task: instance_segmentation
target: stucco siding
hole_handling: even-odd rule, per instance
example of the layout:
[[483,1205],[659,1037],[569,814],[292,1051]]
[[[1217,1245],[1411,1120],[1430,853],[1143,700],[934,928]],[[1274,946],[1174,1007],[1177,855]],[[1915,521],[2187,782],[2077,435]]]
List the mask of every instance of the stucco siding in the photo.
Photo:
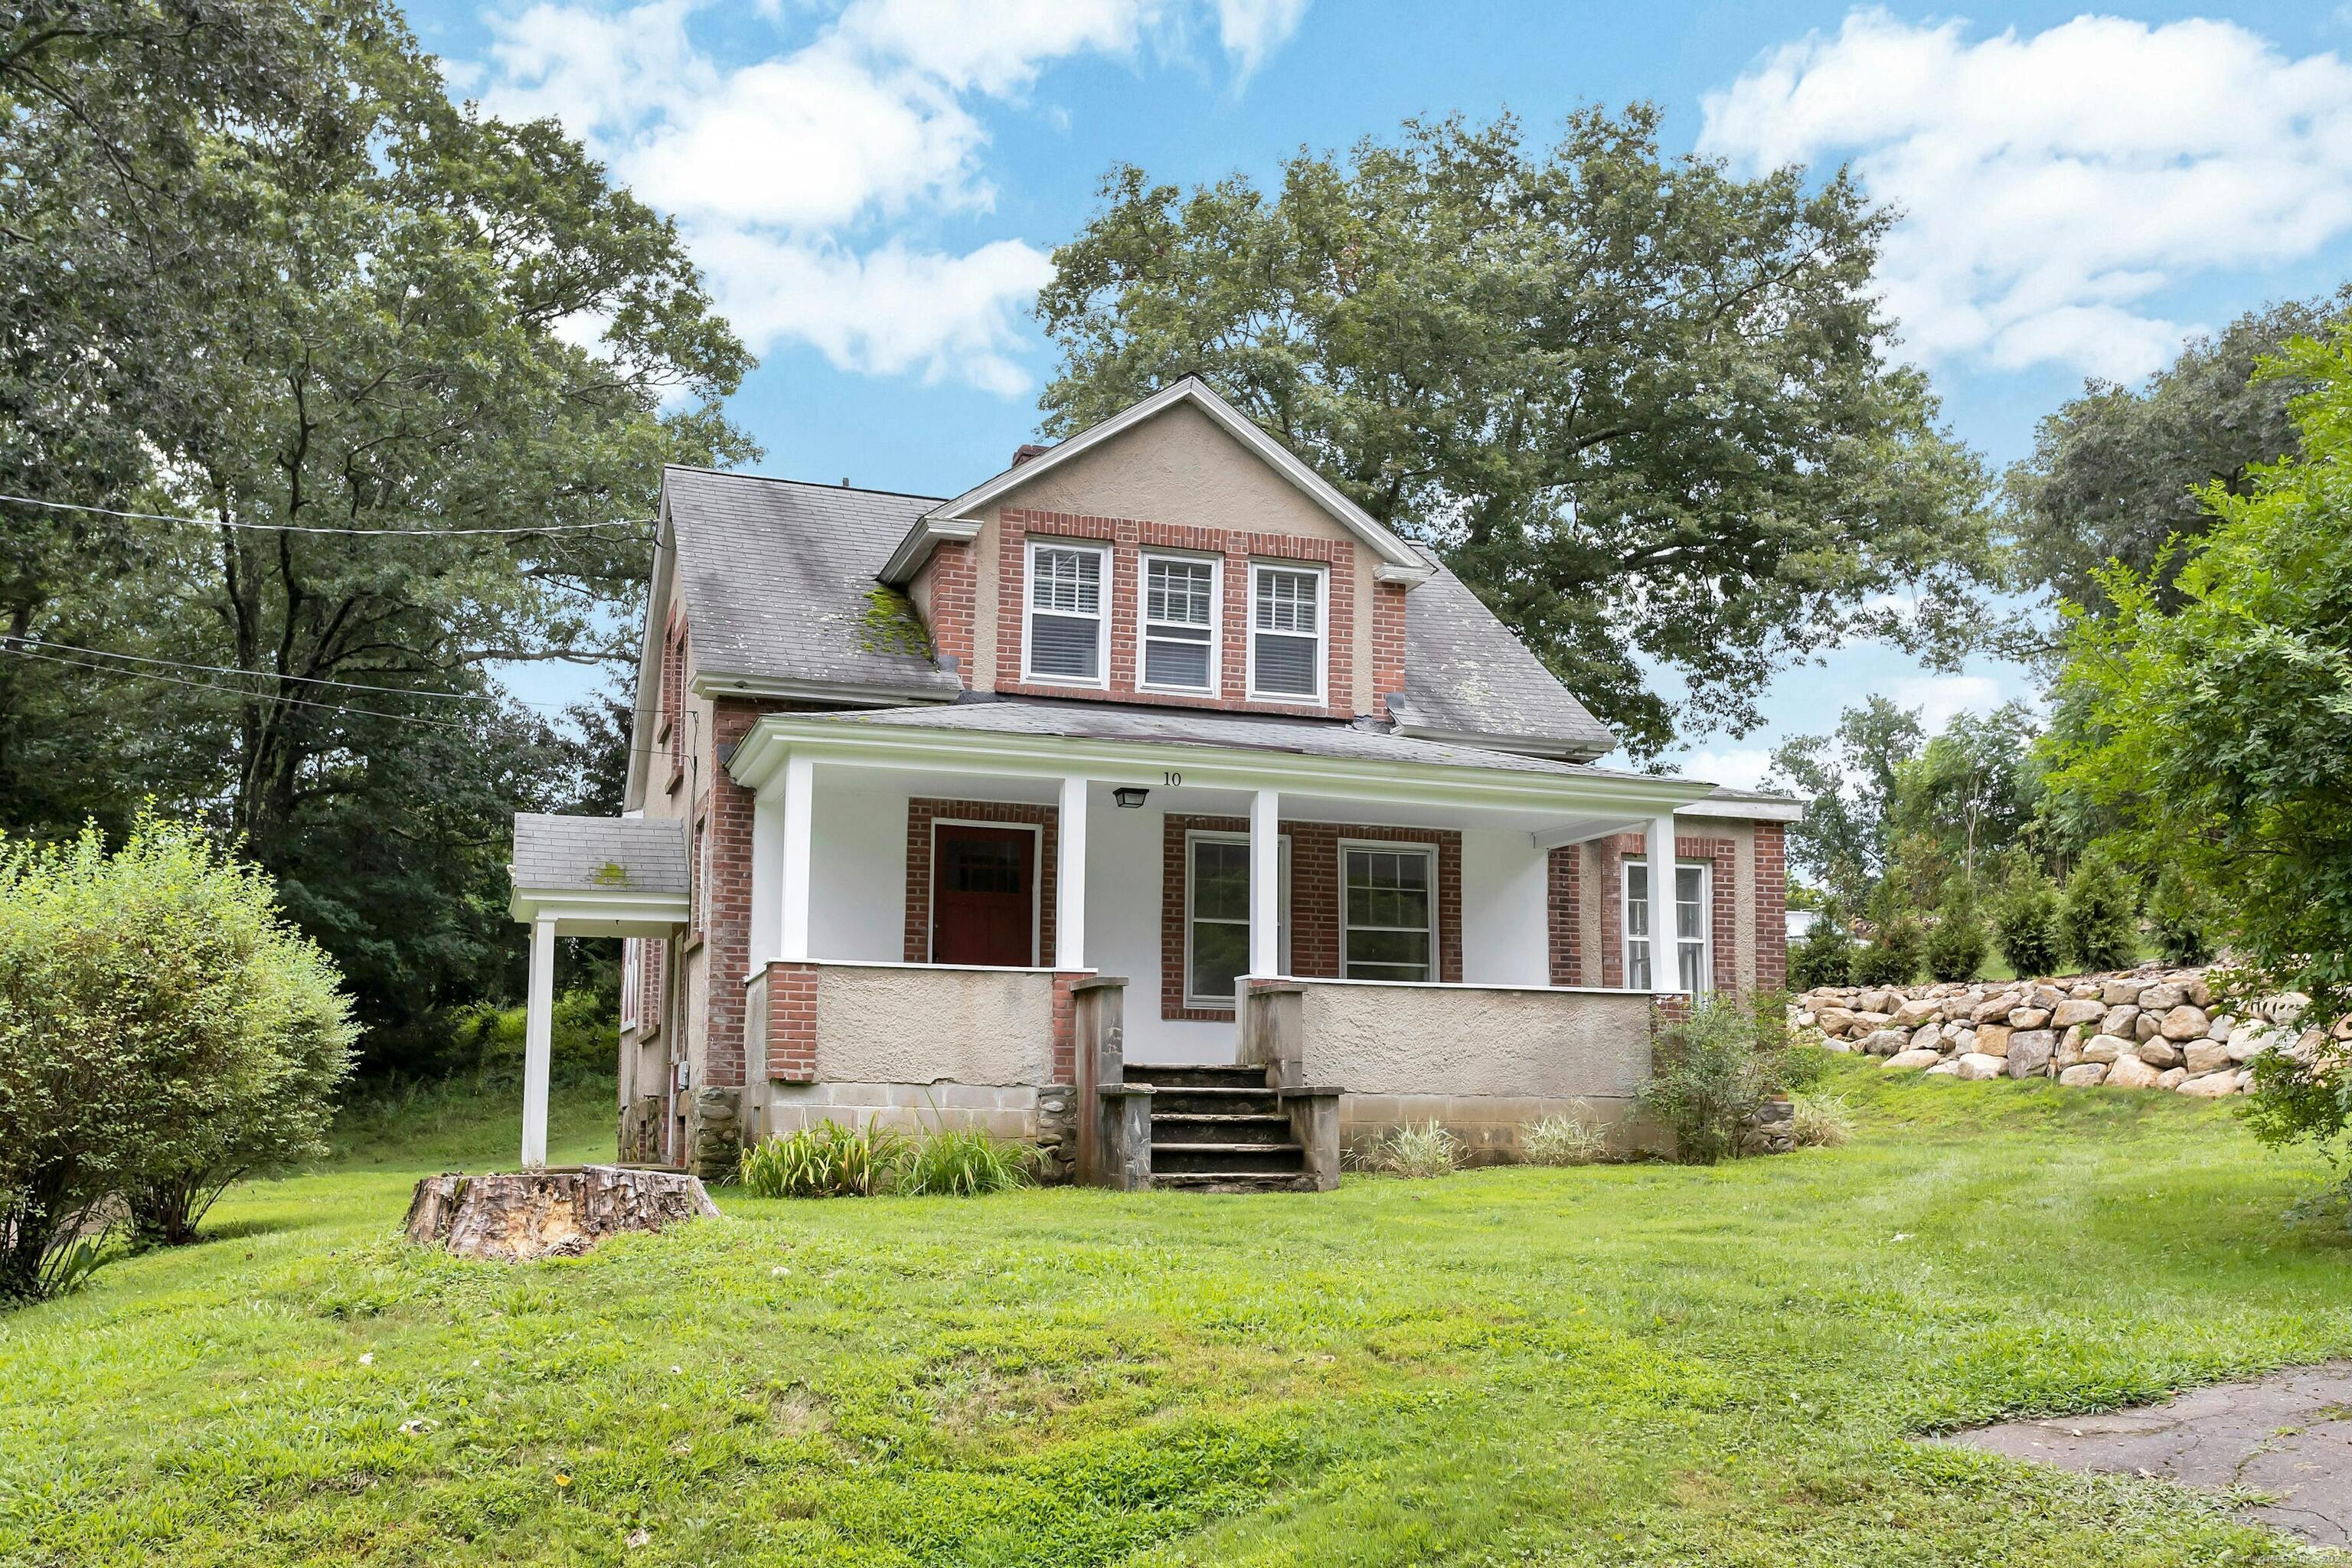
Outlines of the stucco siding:
[[1651,1000],[1645,994],[1524,991],[1317,983],[1307,985],[1303,1005],[1303,1074],[1306,1082],[1339,1087],[1352,1095],[1628,1099],[1649,1073]]
[[947,1081],[977,1086],[1037,1086],[1050,1081],[1052,975],[1040,972],[936,969],[828,964],[820,973],[817,994],[815,1079],[820,1082],[903,1083],[925,1084]]

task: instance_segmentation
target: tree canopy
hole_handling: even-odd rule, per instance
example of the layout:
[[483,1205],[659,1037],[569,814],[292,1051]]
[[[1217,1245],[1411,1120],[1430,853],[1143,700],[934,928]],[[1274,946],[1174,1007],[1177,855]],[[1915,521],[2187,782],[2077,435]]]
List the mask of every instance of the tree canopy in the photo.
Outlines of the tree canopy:
[[[1397,142],[1362,142],[1347,160],[1301,152],[1270,196],[1240,174],[1187,193],[1124,165],[1106,176],[1101,209],[1055,258],[1036,310],[1063,357],[1043,403],[1052,432],[1078,429],[1189,372],[1199,374],[1385,523],[1429,542],[1639,756],[1657,752],[1683,722],[1746,728],[1767,680],[1789,662],[1899,621],[1889,591],[1914,590],[1930,628],[1990,561],[1979,464],[1944,434],[1924,375],[1895,363],[1870,277],[1887,220],[1843,174],[1816,182],[1796,167],[1740,180],[1714,162],[1661,154],[1654,109],[1578,112],[1549,148],[1529,146],[1517,122],[1409,121]],[[1688,683],[1681,711],[1653,686],[1644,661],[1672,665]]]

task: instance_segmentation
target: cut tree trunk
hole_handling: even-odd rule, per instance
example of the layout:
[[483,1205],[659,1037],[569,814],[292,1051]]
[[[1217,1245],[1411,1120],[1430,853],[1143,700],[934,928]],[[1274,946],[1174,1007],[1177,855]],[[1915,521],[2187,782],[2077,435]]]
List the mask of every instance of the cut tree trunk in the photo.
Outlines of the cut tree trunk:
[[509,1262],[583,1254],[605,1236],[630,1230],[660,1231],[670,1224],[719,1215],[699,1179],[687,1173],[610,1165],[584,1166],[476,1175],[445,1173],[418,1181],[404,1228],[411,1242],[442,1247],[457,1256]]

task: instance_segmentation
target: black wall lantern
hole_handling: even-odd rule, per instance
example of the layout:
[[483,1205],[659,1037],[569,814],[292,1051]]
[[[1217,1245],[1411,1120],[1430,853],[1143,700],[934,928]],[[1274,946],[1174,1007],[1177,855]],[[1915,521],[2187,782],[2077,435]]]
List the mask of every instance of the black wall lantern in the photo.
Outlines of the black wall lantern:
[[1115,803],[1119,808],[1128,809],[1141,808],[1150,792],[1143,786],[1119,786],[1113,789]]

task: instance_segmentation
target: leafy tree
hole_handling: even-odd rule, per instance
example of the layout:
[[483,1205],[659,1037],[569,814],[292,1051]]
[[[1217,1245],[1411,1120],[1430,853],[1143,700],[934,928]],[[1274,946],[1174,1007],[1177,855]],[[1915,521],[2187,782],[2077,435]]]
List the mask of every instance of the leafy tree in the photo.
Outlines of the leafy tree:
[[1850,969],[1852,984],[1874,986],[1905,986],[1916,982],[1925,958],[1926,935],[1917,918],[1906,910],[1898,909],[1880,921],[1870,942],[1854,950]]
[[49,847],[0,840],[0,1123],[11,1131],[0,1143],[0,1299],[39,1298],[70,1283],[88,1268],[126,1205],[163,1239],[183,1240],[227,1180],[319,1153],[336,1085],[347,1070],[353,1026],[331,963],[278,914],[269,880],[257,868],[226,858],[201,833],[155,818],[141,818],[121,852],[110,855],[96,829]]
[[2060,962],[2059,904],[2057,892],[2048,878],[2021,847],[2005,855],[2004,881],[1991,910],[1995,939],[2005,959],[2019,977],[2044,976],[2055,973]]
[[[551,121],[510,125],[458,105],[384,0],[44,0],[0,33],[0,165],[37,174],[10,183],[0,253],[10,279],[39,277],[31,314],[11,302],[0,353],[0,479],[10,492],[211,519],[214,526],[84,521],[0,504],[17,573],[0,700],[0,822],[58,834],[93,810],[117,832],[142,793],[217,823],[279,879],[289,912],[334,953],[358,990],[372,1044],[446,1034],[446,1007],[496,987],[521,944],[498,907],[508,812],[564,803],[561,733],[495,696],[488,671],[517,661],[626,658],[663,461],[730,462],[751,450],[715,407],[750,363],[708,300],[672,226],[638,204]],[[64,787],[16,787],[63,759]]]
[[2211,960],[2216,947],[2213,901],[2173,864],[2167,864],[2159,874],[2149,901],[2151,931],[2164,963],[2175,965],[2202,964]]
[[1887,865],[1892,818],[1903,767],[1916,756],[1925,740],[1917,709],[1902,709],[1884,697],[1873,696],[1862,706],[1843,710],[1836,729],[1828,735],[1794,737],[1774,749],[1771,757],[1771,778],[1806,798],[1803,816],[1790,829],[1788,845],[1790,861],[1819,875],[1849,908],[1862,908]]
[[1925,376],[1893,361],[1871,274],[1888,220],[1843,173],[1820,181],[1794,167],[1743,181],[1706,160],[1661,154],[1654,108],[1575,113],[1554,145],[1529,147],[1517,122],[1408,121],[1398,142],[1361,142],[1346,160],[1301,152],[1270,196],[1240,174],[1187,193],[1120,165],[1104,180],[1101,210],[1055,257],[1036,311],[1063,358],[1044,399],[1048,430],[1066,435],[1192,372],[1324,471],[1378,520],[1436,544],[1453,567],[1641,755],[1654,754],[1675,733],[1671,704],[1648,687],[1643,659],[1675,666],[1689,681],[1688,720],[1738,728],[1757,722],[1756,696],[1785,663],[1900,619],[1868,607],[1883,589],[1918,588],[1927,627],[1961,624],[1957,585],[1989,570],[1983,476],[1971,455],[1943,435]]
[[1790,987],[1800,992],[1849,984],[1854,944],[1846,932],[1825,912],[1789,954],[1788,970]]
[[1963,879],[1973,880],[1979,858],[1993,858],[2019,840],[2033,819],[2040,792],[2040,772],[2033,747],[2040,730],[2030,709],[2013,700],[1983,716],[1964,712],[1955,715],[1943,732],[1928,740],[1916,756],[1895,762],[1888,817],[1897,833],[1921,837],[1940,866],[1956,868]]
[[2326,299],[2275,304],[2240,317],[2215,336],[2190,341],[2173,363],[2138,389],[2097,381],[2040,424],[2032,456],[2011,470],[2004,484],[2024,577],[2074,604],[2096,609],[2105,602],[2098,574],[2116,561],[2150,584],[2159,605],[2171,609],[2180,604],[2170,577],[2183,558],[2169,543],[2200,538],[2214,520],[2204,493],[2210,486],[2239,499],[2253,495],[2260,467],[2299,450],[2290,404],[2315,383],[2293,372],[2255,375],[2258,365],[2296,337],[2320,334],[2352,310],[2352,285]]
[[[2079,698],[2094,718],[2064,750],[2053,784],[2117,818],[2116,846],[2137,865],[2176,865],[2180,876],[2210,894],[2254,983],[2308,994],[2321,1020],[2352,1010],[2352,324],[2336,326],[2325,338],[2294,341],[2265,374],[2308,388],[2291,404],[2301,452],[2254,472],[2251,495],[2213,484],[2202,492],[2212,522],[2170,580],[2179,603],[2168,604],[2159,573],[2117,568],[2103,575],[2110,613],[2070,619],[2063,689]],[[2352,1048],[2328,1038],[2306,1052],[2260,1058],[2250,1115],[2263,1136],[2335,1145],[2352,1122]]]
[[2079,971],[2118,969],[2133,962],[2137,946],[2137,892],[2130,879],[2106,853],[2095,847],[2080,858],[2067,880],[2059,905],[2060,944],[2063,957]]
[[1989,944],[1983,919],[1978,909],[1972,884],[1962,877],[1950,878],[1934,928],[1928,933],[1925,946],[1925,959],[1929,977],[1939,982],[1965,982],[1974,979],[1982,966]]

